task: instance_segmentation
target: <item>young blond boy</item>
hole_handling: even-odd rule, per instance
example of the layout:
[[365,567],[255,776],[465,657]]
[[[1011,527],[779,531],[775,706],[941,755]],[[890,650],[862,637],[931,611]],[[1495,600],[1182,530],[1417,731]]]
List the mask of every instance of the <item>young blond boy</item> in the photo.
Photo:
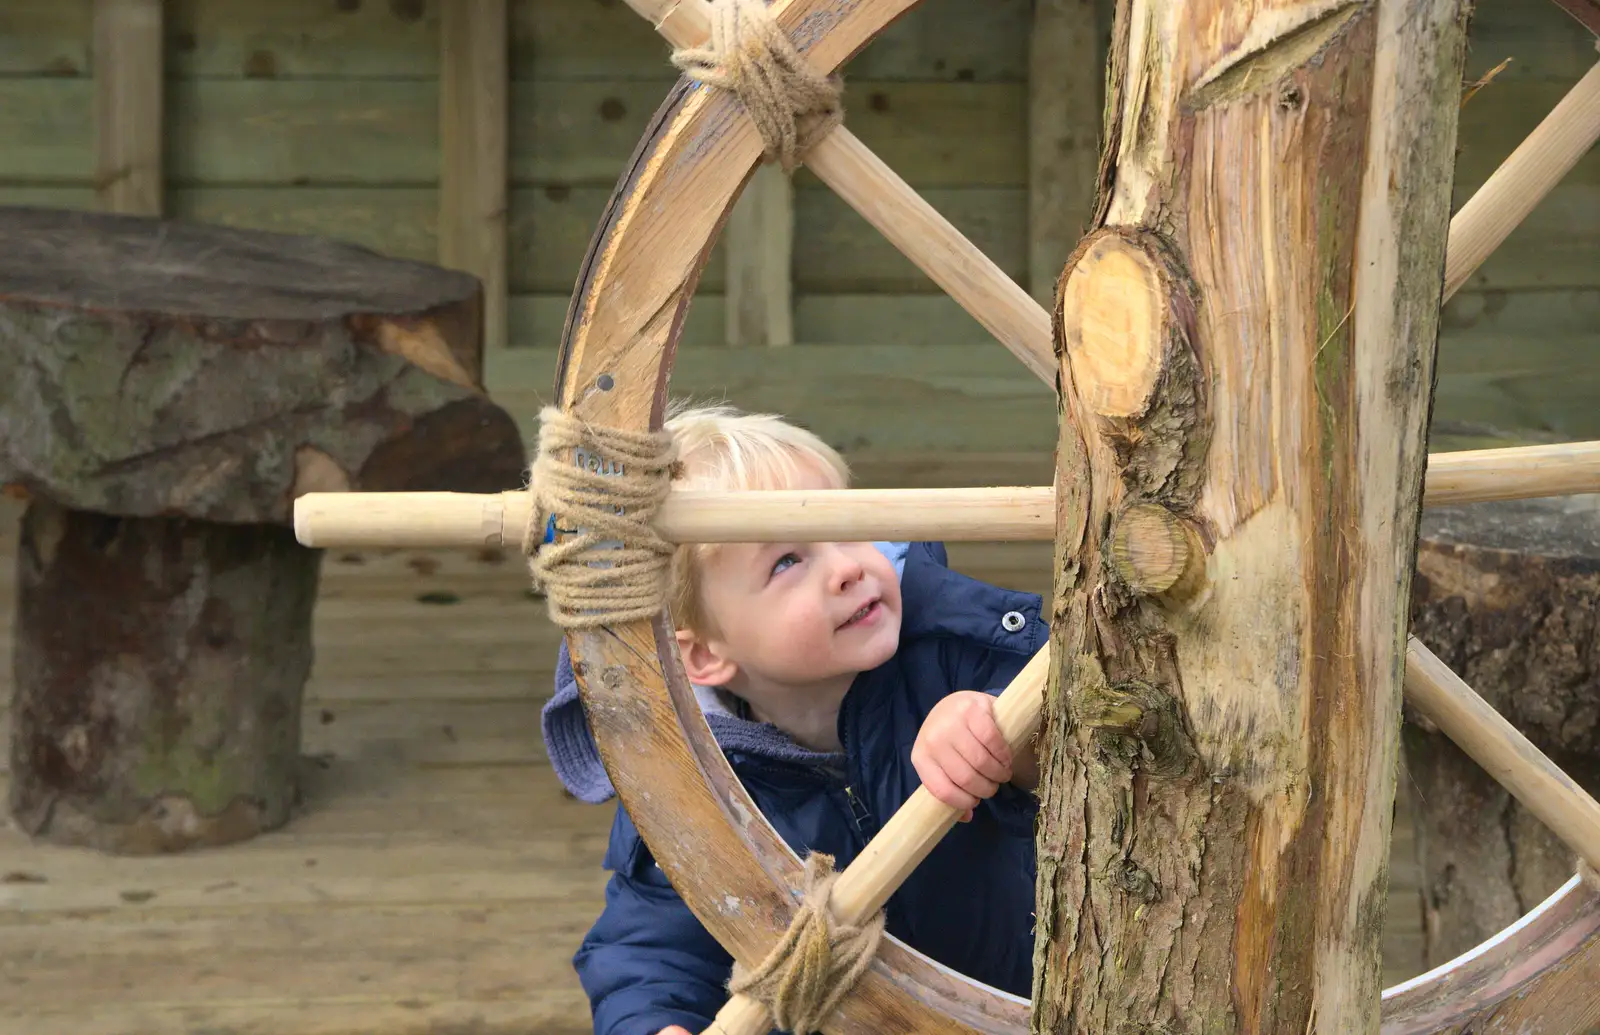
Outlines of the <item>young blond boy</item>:
[[[887,903],[887,932],[941,963],[1018,996],[1030,994],[1037,762],[1030,750],[1012,754],[994,723],[993,700],[1046,640],[1038,596],[994,587],[951,571],[939,543],[789,543],[681,545],[673,557],[670,602],[682,662],[717,741],[764,815],[797,853],[828,852],[844,868],[919,784],[965,816]],[[590,1001],[596,1035],[680,1035],[704,1029],[725,1000],[732,960],[673,891],[619,803],[604,866],[612,872],[604,910],[573,959]],[[711,407],[676,411],[668,420],[682,464],[681,486],[744,491],[846,488],[850,473],[839,455],[814,435],[776,417]],[[564,644],[558,661],[557,694],[543,711],[544,736],[556,774],[576,797],[596,804],[614,795],[585,722]]]

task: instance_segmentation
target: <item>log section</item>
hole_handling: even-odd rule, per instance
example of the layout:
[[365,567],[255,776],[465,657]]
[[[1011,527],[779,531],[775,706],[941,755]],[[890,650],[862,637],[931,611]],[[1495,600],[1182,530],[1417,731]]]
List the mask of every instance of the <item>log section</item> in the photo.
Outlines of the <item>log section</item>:
[[296,792],[300,697],[311,663],[310,623],[319,556],[296,543],[289,525],[294,499],[304,491],[503,490],[520,485],[525,458],[517,426],[480,389],[480,291],[474,278],[328,241],[120,215],[10,207],[0,213],[0,419],[0,488],[29,499],[19,556],[10,808],[21,826],[36,837],[123,852],[170,851],[237,840],[284,823]]
[[[1413,589],[1413,633],[1590,794],[1600,793],[1600,495],[1563,499],[1502,502],[1442,509],[1425,513]],[[1477,945],[1520,918],[1573,875],[1576,858],[1546,828],[1454,744],[1408,708],[1404,734],[1409,792],[1415,816],[1427,966],[1436,966]]]

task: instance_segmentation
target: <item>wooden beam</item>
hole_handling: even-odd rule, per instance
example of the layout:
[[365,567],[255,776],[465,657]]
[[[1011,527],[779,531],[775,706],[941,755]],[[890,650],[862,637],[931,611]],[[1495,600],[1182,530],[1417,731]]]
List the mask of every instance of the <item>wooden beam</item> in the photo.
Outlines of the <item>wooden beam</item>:
[[1029,40],[1028,103],[1028,265],[1031,295],[1042,304],[1050,305],[1061,268],[1092,219],[1099,160],[1098,139],[1103,109],[1101,97],[1104,65],[1097,0],[1036,0]]
[[484,350],[497,350],[506,346],[507,272],[506,225],[507,214],[509,78],[507,0],[452,0],[441,5],[440,126],[441,174],[439,198],[438,261],[443,266],[471,273],[483,281]]
[[93,15],[93,73],[95,81],[95,189],[100,208],[112,212],[153,216],[162,214],[163,87],[163,0],[95,0]]
[[794,344],[792,270],[794,212],[792,179],[777,165],[764,164],[756,169],[730,214],[727,226],[725,321],[727,344],[734,346],[786,346]]
[[[1106,176],[1096,227],[1067,263],[1055,320],[1061,391],[1052,653],[1057,658],[1042,724],[1036,968],[1032,1029],[1065,1035],[1125,1031],[1377,1035],[1380,1026],[1381,940],[1397,762],[1407,595],[1426,460],[1426,433],[1444,266],[1468,0],[1297,0],[1264,6],[1224,0],[1121,0],[1110,58]],[[1152,515],[1163,513],[1172,534],[1150,535]],[[1190,545],[1180,566],[1165,545]]]

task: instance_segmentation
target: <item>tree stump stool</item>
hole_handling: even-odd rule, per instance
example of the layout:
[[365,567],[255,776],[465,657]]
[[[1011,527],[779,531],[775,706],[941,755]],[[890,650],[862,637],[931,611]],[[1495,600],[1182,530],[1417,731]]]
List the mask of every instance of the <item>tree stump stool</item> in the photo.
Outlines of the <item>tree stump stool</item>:
[[[1424,512],[1413,592],[1413,633],[1591,795],[1600,793],[1600,495],[1431,508]],[[1573,875],[1577,860],[1542,824],[1453,743],[1408,709],[1404,746],[1420,870],[1426,967],[1434,967],[1481,943],[1520,918]]]
[[313,660],[312,619],[321,553],[299,546],[291,530],[293,498],[308,490],[495,492],[520,486],[526,458],[517,426],[480,387],[481,295],[476,278],[325,240],[89,212],[0,207],[0,487],[27,500],[18,556],[9,806],[16,823],[36,838],[121,853],[169,852],[242,840],[286,823],[296,792],[302,692]]

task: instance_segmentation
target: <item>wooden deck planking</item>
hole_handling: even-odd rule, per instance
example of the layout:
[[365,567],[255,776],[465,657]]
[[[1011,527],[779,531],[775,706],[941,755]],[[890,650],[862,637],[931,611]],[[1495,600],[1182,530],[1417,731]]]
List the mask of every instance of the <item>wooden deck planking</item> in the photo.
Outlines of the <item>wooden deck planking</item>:
[[[306,803],[286,829],[231,848],[163,858],[118,858],[31,844],[13,829],[0,834],[0,1035],[418,1035],[460,1031],[483,1035],[560,1035],[588,1030],[587,1006],[570,967],[571,954],[601,905],[605,875],[599,868],[612,810],[581,805],[561,792],[544,758],[536,713],[550,691],[557,639],[515,556],[458,552],[329,553],[316,621],[317,662],[305,707]],[[1049,544],[955,543],[951,562],[981,577],[1020,588],[1042,590]],[[1411,976],[1420,957],[1408,823],[1396,833],[1395,910],[1390,919],[1390,980]],[[0,508],[0,621],[10,628],[17,506]],[[0,678],[9,686],[9,643]]]

